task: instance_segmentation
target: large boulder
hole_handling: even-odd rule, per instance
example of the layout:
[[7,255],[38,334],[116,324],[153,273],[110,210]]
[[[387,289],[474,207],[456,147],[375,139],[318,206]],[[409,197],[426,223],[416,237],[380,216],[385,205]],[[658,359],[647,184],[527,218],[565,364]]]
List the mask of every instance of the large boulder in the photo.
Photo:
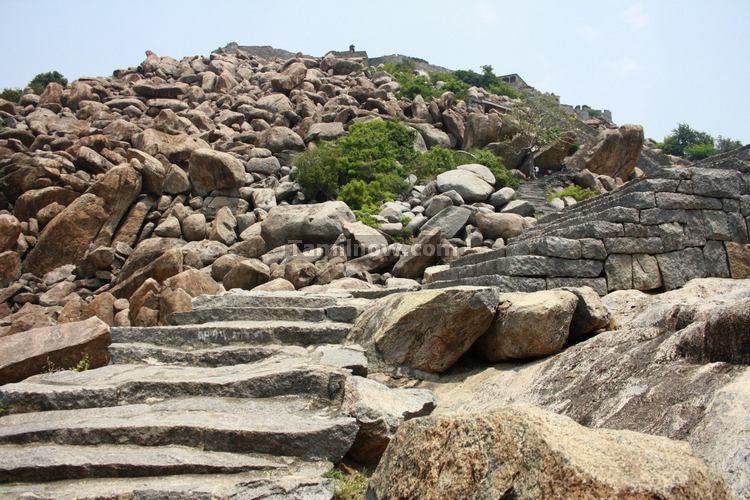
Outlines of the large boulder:
[[209,144],[201,139],[183,134],[171,135],[151,128],[133,136],[132,141],[135,148],[144,151],[150,155],[154,156],[161,154],[168,158],[171,162],[178,163],[188,160],[193,152],[199,149],[210,148]]
[[0,384],[20,381],[28,377],[52,369],[74,369],[80,362],[88,360],[88,367],[95,368],[106,365],[109,361],[107,348],[111,341],[108,325],[95,316],[84,321],[34,329],[0,338]]
[[493,288],[457,287],[396,294],[377,300],[358,318],[347,340],[367,348],[374,362],[384,362],[390,365],[403,366],[431,373],[440,373],[451,367],[489,327],[494,317],[499,300],[499,293]]
[[295,132],[287,127],[279,126],[275,126],[267,129],[260,134],[259,141],[261,147],[268,149],[274,153],[279,153],[287,150],[300,151],[304,149],[305,145],[303,139]]
[[470,113],[465,120],[465,127],[463,149],[467,151],[476,148],[482,148],[488,144],[497,141],[500,134],[502,123],[498,114]]
[[340,201],[331,201],[323,203],[306,205],[297,205],[279,206],[272,208],[261,225],[261,235],[271,249],[292,242],[300,242],[312,244],[333,244],[342,232],[344,223],[355,221],[355,216],[346,204]]
[[235,192],[244,184],[245,168],[240,160],[229,154],[207,149],[196,149],[190,156],[188,173],[195,192],[200,195],[206,195],[215,190]]
[[223,281],[224,289],[229,290],[234,288],[241,289],[250,290],[269,281],[270,273],[270,269],[261,261],[257,259],[246,259],[237,264],[224,276]]
[[0,289],[7,286],[18,279],[21,275],[21,260],[18,253],[10,250],[0,253]]
[[607,129],[601,132],[594,143],[586,147],[580,148],[568,162],[567,167],[577,170],[586,169],[593,173],[628,180],[636,167],[642,149],[644,138],[643,128],[638,125],[624,125],[616,129]]
[[423,417],[405,422],[392,440],[370,482],[366,498],[665,498],[700,498],[727,499],[731,497],[722,478],[697,457],[686,443],[629,431],[585,428],[568,418],[527,405],[513,405],[493,412]]
[[491,361],[504,361],[512,359],[526,359],[546,356],[560,351],[567,341],[571,323],[578,301],[576,295],[570,292],[561,290],[547,290],[530,293],[514,293],[502,294],[495,319],[486,333],[479,338],[475,345],[475,351],[482,357]]
[[495,239],[499,238],[508,239],[519,235],[528,227],[528,223],[524,217],[520,215],[512,213],[504,213],[478,212],[475,217],[479,229],[485,238]]
[[129,165],[121,165],[110,170],[96,181],[85,193],[76,199],[46,226],[40,235],[37,244],[29,253],[24,262],[23,271],[41,275],[62,265],[80,262],[91,243],[106,246],[110,244],[115,231],[126,212],[141,190],[141,175]]
[[468,203],[479,202],[484,202],[493,193],[494,189],[492,185],[478,175],[471,171],[457,169],[442,173],[437,176],[437,182],[438,190],[443,193],[454,190]]
[[442,235],[440,228],[434,228],[426,231],[422,231],[414,242],[401,256],[394,266],[392,272],[393,276],[403,278],[417,279],[422,277],[425,269],[433,264],[438,258],[438,249]]

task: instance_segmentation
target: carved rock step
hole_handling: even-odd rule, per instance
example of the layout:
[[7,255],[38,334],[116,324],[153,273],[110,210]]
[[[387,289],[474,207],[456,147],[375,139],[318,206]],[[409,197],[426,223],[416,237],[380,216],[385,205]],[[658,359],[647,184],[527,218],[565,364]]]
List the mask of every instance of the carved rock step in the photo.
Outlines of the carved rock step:
[[192,299],[193,310],[199,309],[232,307],[283,308],[324,308],[339,305],[341,301],[352,300],[352,295],[347,293],[334,293],[322,295],[314,294],[306,294],[298,292],[232,292],[216,295],[202,295]]
[[218,322],[196,325],[153,327],[112,328],[110,332],[113,342],[125,343],[142,342],[165,346],[204,346],[242,344],[284,344],[305,346],[314,344],[339,343],[345,338],[352,324],[333,322],[320,322],[260,321],[235,321],[233,322]]
[[359,314],[360,309],[354,306],[331,306],[324,308],[287,307],[208,307],[204,306],[191,311],[174,313],[171,318],[171,323],[175,325],[203,324],[212,322],[227,321],[298,321],[319,322],[328,321],[352,323]]
[[249,345],[233,345],[209,348],[183,349],[161,346],[148,343],[116,343],[110,345],[109,350],[112,364],[163,364],[206,367],[226,366],[251,363],[271,357],[292,357],[310,364],[317,364],[350,370],[355,375],[366,376],[368,371],[368,362],[363,350],[359,346],[323,345],[307,348],[298,346],[268,345],[259,346]]
[[201,398],[174,399],[153,404],[139,404],[111,407],[15,414],[0,418],[0,444],[54,443],[64,445],[125,444],[144,446],[163,446],[176,445],[193,447],[208,451],[223,451],[241,453],[264,453],[334,461],[339,461],[351,447],[359,427],[355,419],[336,415],[332,409],[318,409],[312,399],[288,396],[261,399]]
[[291,395],[302,395],[329,401],[340,399],[343,395],[344,385],[348,373],[341,369],[309,364],[304,359],[277,357],[247,364],[209,368],[163,365],[112,365],[84,372],[64,371],[34,376],[19,383],[5,385],[0,388],[0,407],[11,413],[92,408],[149,402],[171,398],[197,397],[204,396],[232,398],[260,398]]
[[149,447],[124,445],[72,446],[52,444],[32,445],[0,445],[0,482],[42,481],[102,477],[131,477],[182,474],[229,474],[250,471],[288,471],[294,460],[289,458],[259,455],[204,451],[189,447],[175,446]]
[[333,485],[331,480],[320,477],[331,467],[326,461],[308,465],[304,470],[299,470],[287,476],[275,477],[267,472],[249,472],[237,474],[180,475],[140,478],[114,478],[88,479],[30,483],[17,483],[0,485],[0,498],[26,498],[30,495],[34,498],[75,498],[79,500],[97,499],[148,498],[191,499],[197,498],[216,499],[241,498],[247,500],[277,498],[303,498],[307,500],[330,500],[333,495]]

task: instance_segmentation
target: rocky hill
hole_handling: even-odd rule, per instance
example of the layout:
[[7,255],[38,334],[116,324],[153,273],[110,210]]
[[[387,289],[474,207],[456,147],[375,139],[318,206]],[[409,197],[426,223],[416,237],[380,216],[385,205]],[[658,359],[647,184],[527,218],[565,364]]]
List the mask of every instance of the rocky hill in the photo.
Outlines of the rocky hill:
[[[407,65],[401,57],[365,60],[340,54],[317,58],[270,48],[229,45],[209,55],[176,60],[149,52],[141,64],[106,77],[82,78],[65,87],[51,82],[40,96],[28,88],[17,103],[0,101],[0,385],[0,457],[3,494],[66,498],[85,489],[93,498],[152,493],[166,495],[331,497],[330,463],[377,464],[368,494],[381,498],[437,495],[445,478],[416,479],[452,460],[433,441],[447,442],[446,451],[471,445],[435,433],[450,426],[478,437],[471,446],[481,447],[526,432],[538,438],[516,446],[514,472],[498,472],[509,457],[493,454],[477,465],[489,477],[476,496],[620,495],[674,497],[749,496],[748,461],[746,436],[750,398],[745,385],[750,349],[746,328],[750,248],[750,148],[689,165],[649,149],[641,127],[579,117],[552,96],[513,90],[495,79],[483,88],[455,80],[444,68]],[[618,430],[586,430],[601,456],[595,460],[576,446],[577,424]],[[433,447],[424,457],[404,458],[420,443]],[[557,464],[529,476],[522,463]],[[506,407],[514,402],[531,403],[579,422],[524,406]],[[462,485],[468,471],[451,471],[451,485]],[[328,165],[343,164],[333,179],[326,178]],[[496,412],[479,421],[466,410]],[[558,461],[576,466],[563,474]],[[640,467],[622,466],[627,455]]]

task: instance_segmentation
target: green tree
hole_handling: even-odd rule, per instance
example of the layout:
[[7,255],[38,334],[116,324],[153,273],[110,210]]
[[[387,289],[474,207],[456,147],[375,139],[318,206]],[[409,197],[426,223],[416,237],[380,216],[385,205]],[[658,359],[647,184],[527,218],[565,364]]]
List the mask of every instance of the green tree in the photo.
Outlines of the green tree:
[[29,82],[28,86],[32,88],[37,95],[43,93],[48,84],[55,81],[64,87],[67,85],[68,81],[62,74],[57,71],[52,71],[38,74]]
[[4,88],[2,92],[0,92],[0,98],[1,98],[14,103],[18,103],[22,95],[22,90],[20,89],[8,88]]
[[739,148],[743,146],[743,145],[740,141],[731,139],[732,138],[726,138],[720,135],[719,135],[715,142],[715,148],[717,153],[724,153],[732,151]]

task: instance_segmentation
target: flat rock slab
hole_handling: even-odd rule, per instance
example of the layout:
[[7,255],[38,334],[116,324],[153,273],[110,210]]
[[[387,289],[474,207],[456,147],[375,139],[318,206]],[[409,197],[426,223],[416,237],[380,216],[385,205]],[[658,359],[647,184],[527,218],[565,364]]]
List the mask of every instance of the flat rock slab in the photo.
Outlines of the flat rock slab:
[[268,471],[288,469],[294,459],[274,456],[205,451],[189,447],[175,446],[154,447],[121,445],[69,446],[53,444],[32,445],[0,445],[0,482],[29,481],[33,482],[92,477],[122,477],[153,476],[177,474],[201,474],[222,473],[229,474],[248,471]]
[[358,430],[355,419],[336,415],[329,409],[315,409],[314,400],[296,397],[256,399],[200,398],[175,399],[153,404],[137,404],[113,407],[72,410],[55,410],[42,413],[26,413],[10,415],[0,418],[0,444],[54,443],[63,445],[124,444],[143,446],[162,446],[177,445],[194,447],[209,451],[222,451],[242,453],[266,453],[339,461],[351,446]]
[[280,498],[303,498],[307,500],[331,500],[334,490],[332,481],[321,477],[330,468],[330,464],[324,462],[309,470],[301,471],[288,477],[268,477],[268,473],[255,471],[236,474],[217,474],[181,475],[139,478],[115,478],[71,480],[29,484],[19,483],[0,485],[0,496],[14,498],[29,494],[44,498],[76,498],[80,500],[108,498],[200,498],[223,499],[232,498],[255,499]]
[[338,343],[345,338],[352,324],[333,322],[318,323],[279,321],[235,321],[233,322],[215,322],[197,325],[154,327],[112,328],[111,333],[114,342],[144,342],[167,346],[202,346],[240,344],[276,344],[305,345],[328,343]]
[[220,295],[202,295],[193,299],[193,309],[232,307],[289,307],[322,308],[337,305],[340,300],[351,299],[352,295],[345,292],[337,292],[329,294],[307,294],[303,292],[279,292],[231,291]]
[[84,357],[88,357],[90,368],[105,365],[109,360],[107,348],[111,341],[108,324],[95,317],[82,321],[35,329],[0,338],[0,384],[20,381],[32,375],[47,371],[51,368],[74,368]]
[[358,346],[322,345],[307,349],[299,346],[269,345],[265,346],[243,345],[233,345],[208,348],[187,350],[145,343],[116,343],[109,346],[113,364],[139,363],[160,365],[165,364],[204,367],[215,367],[251,363],[271,357],[285,357],[294,358],[301,362],[317,364],[350,370],[354,375],[366,376],[368,369],[368,363],[363,349]]
[[311,364],[310,360],[279,357],[246,364],[208,368],[167,365],[112,365],[84,372],[65,371],[35,376],[20,383],[6,385],[0,389],[0,407],[11,413],[113,406],[174,398],[202,396],[244,398],[260,398],[297,394],[331,401],[341,395],[347,375],[347,371]]

